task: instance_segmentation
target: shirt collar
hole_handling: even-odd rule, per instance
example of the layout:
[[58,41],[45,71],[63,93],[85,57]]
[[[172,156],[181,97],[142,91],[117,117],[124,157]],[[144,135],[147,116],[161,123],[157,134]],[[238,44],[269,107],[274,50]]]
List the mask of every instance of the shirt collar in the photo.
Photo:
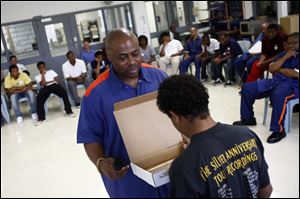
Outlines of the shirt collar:
[[146,82],[152,83],[152,81],[150,77],[149,72],[147,71],[150,71],[146,69],[142,66],[141,65],[140,74],[140,78],[138,79],[143,80]]
[[91,47],[89,50],[85,49],[83,49],[83,52],[88,53],[92,52],[92,51]]
[[69,60],[66,61],[68,62],[70,66],[76,66],[77,58],[75,58],[75,61],[74,65],[71,64]]
[[195,40],[194,40],[191,38],[188,40],[192,42],[195,41],[197,42],[200,38],[201,39],[199,36],[198,34]]
[[[117,76],[117,75],[112,65],[111,64],[110,74],[111,72],[110,76],[111,74],[111,79],[113,83],[116,87],[116,88],[120,89],[130,86],[126,84]],[[139,83],[146,82],[152,83],[150,82],[152,82],[148,72],[145,68],[141,66],[139,74]]]

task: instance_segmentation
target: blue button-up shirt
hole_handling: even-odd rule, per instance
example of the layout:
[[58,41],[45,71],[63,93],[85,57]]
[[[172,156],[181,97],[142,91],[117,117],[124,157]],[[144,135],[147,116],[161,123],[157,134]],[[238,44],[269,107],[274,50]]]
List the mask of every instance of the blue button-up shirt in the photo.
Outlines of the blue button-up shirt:
[[[265,81],[259,81],[258,86],[258,90],[261,92],[273,89],[274,88],[277,86],[284,86],[289,87],[293,89],[295,94],[295,97],[299,97],[299,79],[290,78],[279,72],[278,72],[276,73],[275,73],[272,79],[268,79]],[[288,59],[283,63],[281,68],[292,69],[298,69],[299,71],[299,55],[298,53],[295,57],[293,56]],[[278,60],[283,57],[286,53],[286,51],[284,51],[277,55],[277,56],[274,61],[277,60]]]
[[197,55],[202,52],[202,42],[200,37],[198,35],[197,38],[195,40],[191,39],[188,40],[185,47],[185,51],[189,51],[189,53],[190,57],[194,58]]
[[[81,109],[77,133],[77,143],[98,143],[103,145],[104,151],[106,157],[120,158],[127,164],[131,163],[120,133],[117,123],[113,114],[115,103],[154,91],[158,89],[159,85],[167,76],[164,72],[157,68],[147,66],[144,63],[141,68],[139,80],[137,88],[134,88],[124,83],[117,77],[113,68],[103,73],[88,89],[83,99]],[[118,180],[112,181],[102,174],[103,181],[110,197],[151,197],[168,197],[169,184],[160,187],[156,189],[133,174],[131,168],[124,177]]]
[[90,49],[90,51],[83,50],[81,55],[81,59],[87,64],[92,62],[95,58],[95,51],[92,49]]

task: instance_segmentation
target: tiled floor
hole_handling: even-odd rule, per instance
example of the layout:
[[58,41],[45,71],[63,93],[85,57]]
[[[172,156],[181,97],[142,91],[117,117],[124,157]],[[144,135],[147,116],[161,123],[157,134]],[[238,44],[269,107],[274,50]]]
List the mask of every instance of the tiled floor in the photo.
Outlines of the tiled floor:
[[[82,145],[76,145],[76,133],[78,117],[74,118],[68,118],[64,117],[59,108],[60,105],[58,99],[53,98],[49,106],[48,121],[41,126],[35,127],[31,122],[28,116],[25,120],[23,129],[14,122],[1,128],[1,197],[107,197],[107,194],[100,178],[95,168],[86,155]],[[268,125],[262,125],[262,120],[264,100],[256,101],[255,110],[258,125],[252,129],[256,132],[263,142],[265,149],[265,156],[269,166],[269,170],[273,191],[272,197],[299,197],[299,115],[298,113],[293,116],[292,132],[284,139],[280,142],[272,145],[266,143],[266,139],[270,134]],[[210,108],[212,117],[217,121],[227,123],[231,123],[239,118],[239,110],[240,98],[236,87],[225,88],[221,86],[216,87],[208,85],[210,97]],[[78,115],[80,110],[76,109],[73,111]],[[270,120],[270,111],[268,117],[267,124]]]

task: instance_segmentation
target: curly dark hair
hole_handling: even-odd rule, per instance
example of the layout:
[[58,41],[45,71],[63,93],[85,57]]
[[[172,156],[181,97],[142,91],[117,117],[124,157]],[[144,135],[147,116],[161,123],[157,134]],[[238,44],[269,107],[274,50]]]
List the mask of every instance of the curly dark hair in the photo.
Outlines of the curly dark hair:
[[191,75],[174,75],[169,78],[165,79],[160,85],[158,92],[157,101],[157,105],[162,112],[166,114],[170,117],[170,111],[189,119],[193,120],[194,118],[199,117],[202,119],[206,119],[210,115],[208,107],[209,100],[209,96],[206,89],[201,82]]
[[16,65],[10,65],[9,70],[9,72],[12,72],[12,68],[13,69],[17,68],[19,70],[18,66]]

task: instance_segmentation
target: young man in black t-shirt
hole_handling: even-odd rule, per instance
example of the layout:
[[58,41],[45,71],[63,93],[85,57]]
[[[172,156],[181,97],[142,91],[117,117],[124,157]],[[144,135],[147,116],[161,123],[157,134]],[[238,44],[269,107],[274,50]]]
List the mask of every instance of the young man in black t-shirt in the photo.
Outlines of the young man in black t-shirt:
[[263,146],[256,134],[246,127],[240,126],[233,126],[215,122],[211,117],[208,109],[209,97],[205,87],[191,75],[185,75],[181,76],[173,76],[167,79],[161,84],[158,92],[157,103],[160,110],[168,115],[177,129],[185,136],[190,138],[190,143],[186,150],[173,162],[169,172],[171,184],[171,197],[238,197],[242,198],[247,197],[269,197],[272,191],[268,173],[268,166],[263,155]]

